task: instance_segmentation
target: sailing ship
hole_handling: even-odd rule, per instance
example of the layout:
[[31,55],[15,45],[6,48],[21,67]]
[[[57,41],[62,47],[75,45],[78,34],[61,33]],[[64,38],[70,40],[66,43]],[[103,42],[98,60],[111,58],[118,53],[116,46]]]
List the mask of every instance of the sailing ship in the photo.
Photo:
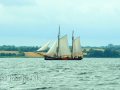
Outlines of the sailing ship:
[[72,45],[71,50],[68,44],[68,40],[67,35],[65,35],[62,37],[60,37],[60,25],[59,27],[58,40],[54,42],[51,48],[45,53],[42,52],[46,50],[50,47],[48,47],[50,43],[50,42],[47,43],[41,47],[38,51],[42,53],[40,54],[43,55],[45,60],[82,60],[83,59],[83,55],[82,50],[80,43],[80,37],[76,37],[78,38],[74,39],[74,32],[73,30],[72,37]]

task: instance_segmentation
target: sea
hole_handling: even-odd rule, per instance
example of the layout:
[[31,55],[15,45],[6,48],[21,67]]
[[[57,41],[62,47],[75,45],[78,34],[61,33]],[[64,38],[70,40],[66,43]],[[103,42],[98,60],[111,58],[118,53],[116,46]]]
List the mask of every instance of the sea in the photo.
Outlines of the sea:
[[42,58],[0,58],[0,90],[120,90],[120,58],[84,58],[83,60],[77,61],[47,61]]

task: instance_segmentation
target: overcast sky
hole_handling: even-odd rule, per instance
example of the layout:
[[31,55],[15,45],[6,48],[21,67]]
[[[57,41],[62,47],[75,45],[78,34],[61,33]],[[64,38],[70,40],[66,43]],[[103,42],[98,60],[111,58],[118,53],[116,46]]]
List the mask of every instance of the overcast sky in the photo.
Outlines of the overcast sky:
[[0,0],[0,45],[6,44],[7,45],[15,45],[19,46],[24,45],[26,46],[35,45],[39,46],[46,42],[50,40],[55,40],[57,36],[58,31],[58,27],[60,24],[61,28],[61,36],[65,34],[69,34],[68,35],[69,40],[71,40],[71,33],[74,28],[75,32],[75,37],[80,36],[82,46],[101,46],[106,45],[110,43],[115,44],[120,44],[120,0]]

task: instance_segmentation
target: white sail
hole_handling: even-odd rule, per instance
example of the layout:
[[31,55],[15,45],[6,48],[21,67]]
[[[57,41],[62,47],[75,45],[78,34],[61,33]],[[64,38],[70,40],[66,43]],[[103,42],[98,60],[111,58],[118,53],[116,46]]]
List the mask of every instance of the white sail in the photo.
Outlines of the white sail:
[[68,45],[68,42],[67,35],[66,35],[61,38],[60,39],[59,45],[60,43],[59,48],[58,56],[65,57],[70,57],[71,55],[70,49]]
[[46,54],[48,56],[56,56],[57,54],[57,49],[58,45],[57,41],[55,41],[51,48],[49,50]]
[[50,41],[48,42],[36,51],[41,51],[39,52],[47,50],[50,43]]
[[77,37],[73,42],[73,57],[83,56],[82,51],[82,49],[80,43],[80,37]]

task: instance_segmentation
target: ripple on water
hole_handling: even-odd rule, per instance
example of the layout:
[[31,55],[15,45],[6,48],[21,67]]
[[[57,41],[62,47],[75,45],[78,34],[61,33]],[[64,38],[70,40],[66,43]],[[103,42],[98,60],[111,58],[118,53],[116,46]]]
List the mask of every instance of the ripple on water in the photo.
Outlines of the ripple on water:
[[52,90],[52,87],[40,87],[42,88],[38,88],[28,89],[31,90]]

